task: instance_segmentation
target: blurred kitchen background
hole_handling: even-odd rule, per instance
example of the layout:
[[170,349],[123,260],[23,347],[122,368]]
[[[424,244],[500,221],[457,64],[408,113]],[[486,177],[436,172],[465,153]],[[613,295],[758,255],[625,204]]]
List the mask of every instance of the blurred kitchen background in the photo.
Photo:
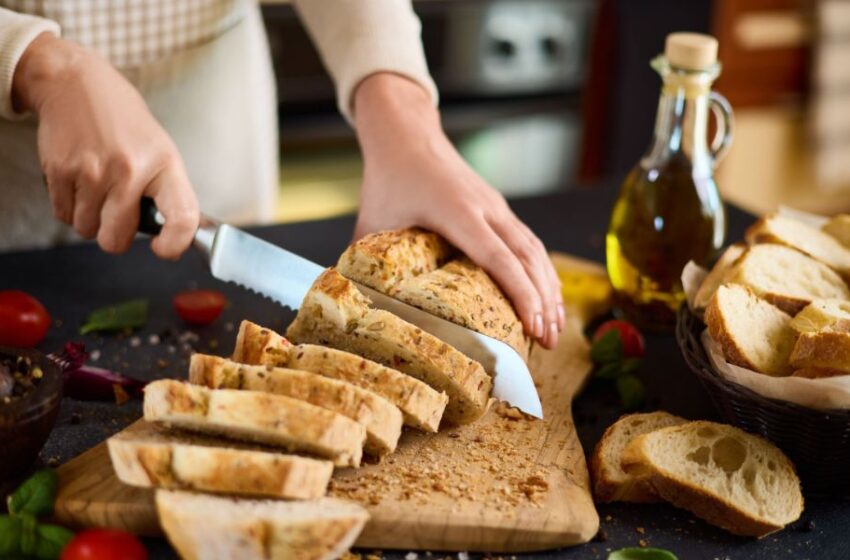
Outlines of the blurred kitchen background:
[[[413,0],[423,25],[423,39],[430,69],[440,89],[445,128],[469,163],[499,190],[512,198],[620,180],[646,149],[652,133],[660,81],[647,63],[662,50],[665,36],[672,31],[686,30],[711,33],[719,39],[723,72],[715,88],[728,97],[737,115],[733,147],[715,175],[726,200],[755,212],[764,212],[783,204],[814,212],[833,213],[850,210],[850,0]],[[357,204],[361,164],[353,132],[336,112],[332,85],[291,6],[281,1],[265,0],[263,10],[276,70],[280,105],[281,181],[277,217],[280,221],[299,221],[352,212]]]

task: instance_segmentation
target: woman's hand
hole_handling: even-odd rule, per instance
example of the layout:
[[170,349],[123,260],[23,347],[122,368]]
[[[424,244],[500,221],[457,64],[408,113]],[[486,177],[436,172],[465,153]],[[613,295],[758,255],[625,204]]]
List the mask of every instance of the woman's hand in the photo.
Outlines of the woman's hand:
[[539,340],[546,347],[554,347],[564,323],[564,313],[559,280],[542,243],[513,213],[502,196],[492,188],[465,163],[442,131],[438,113],[424,90],[414,82],[394,74],[380,73],[366,78],[356,89],[354,103],[355,122],[365,162],[360,211],[355,233],[356,238],[380,230],[419,226],[441,234],[487,271],[497,282],[513,302],[528,334]]
[[120,254],[128,249],[134,237],[139,218],[139,202],[142,195],[154,198],[166,221],[161,234],[152,240],[152,249],[160,257],[174,259],[190,246],[199,221],[199,207],[181,158],[173,142],[151,114],[139,93],[107,61],[78,45],[44,33],[31,43],[18,64],[13,81],[13,96],[17,111],[34,111],[38,117],[38,149],[55,217],[72,226],[82,236],[89,239],[96,238],[102,250]]

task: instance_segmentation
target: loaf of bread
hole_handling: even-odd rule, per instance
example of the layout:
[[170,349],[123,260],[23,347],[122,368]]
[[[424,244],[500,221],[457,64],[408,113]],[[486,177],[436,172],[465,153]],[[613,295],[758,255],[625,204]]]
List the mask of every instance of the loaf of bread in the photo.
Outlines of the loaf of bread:
[[791,322],[792,328],[799,333],[808,333],[828,330],[850,332],[850,301],[835,299],[824,299],[813,301],[795,316]]
[[402,429],[402,415],[397,407],[379,395],[346,382],[326,377],[307,371],[269,366],[241,364],[224,358],[196,353],[190,359],[189,382],[213,389],[236,389],[267,392],[297,399],[340,414],[358,422],[366,428],[367,438],[363,449],[369,454],[380,457],[395,451]]
[[289,502],[274,500],[242,499],[204,495],[178,491],[158,490],[155,499],[159,521],[169,541],[184,560],[236,559],[241,560],[335,560],[344,554],[354,543],[368,519],[368,513],[359,505],[338,499],[328,498],[305,502]]
[[444,416],[445,421],[455,424],[470,423],[483,415],[487,408],[493,381],[481,365],[430,334],[388,312],[371,308],[369,300],[352,283],[333,269],[329,269],[318,278],[306,296],[295,320],[287,329],[287,338],[296,343],[320,344],[351,352],[396,369],[421,380],[437,390],[447,393],[449,400]]
[[503,341],[515,348],[523,358],[527,360],[530,344],[512,305],[502,291],[484,270],[463,256],[456,255],[454,249],[438,235],[415,228],[395,231],[387,231],[368,235],[351,245],[341,256],[336,267],[338,272],[348,278],[445,319]]
[[174,380],[158,380],[146,385],[144,400],[144,419],[171,427],[242,441],[247,441],[309,453],[332,460],[336,466],[359,466],[367,430],[362,425],[342,415],[289,397],[259,392],[224,389],[214,390]]
[[790,357],[790,364],[795,370],[794,375],[800,377],[817,378],[850,375],[850,333],[823,330],[818,332],[803,332],[797,339]]
[[633,414],[625,415],[608,427],[596,447],[590,461],[590,472],[593,484],[594,497],[597,501],[606,503],[615,501],[641,503],[658,502],[659,498],[650,484],[645,480],[637,478],[623,470],[621,463],[622,453],[631,441],[638,436],[661,428],[678,425],[687,422],[683,418],[661,411],[651,413]]
[[776,244],[759,244],[751,247],[740,258],[725,279],[726,283],[741,284],[748,287],[758,295],[793,316],[814,300],[831,298],[846,299],[850,298],[850,291],[838,273],[826,265],[791,248]]
[[119,480],[131,486],[182,489],[217,493],[262,496],[291,499],[314,499],[324,496],[333,470],[333,464],[329,461],[285,454],[255,445],[247,445],[166,428],[144,421],[140,421],[107,440],[111,462]]
[[622,464],[626,472],[647,481],[662,499],[734,534],[760,537],[780,529],[799,518],[804,507],[799,480],[791,463],[777,447],[765,440],[730,426],[700,421],[659,429],[635,438],[623,452]]
[[727,360],[736,365],[773,376],[783,376],[790,375],[791,371],[788,360],[794,345],[796,334],[790,325],[791,316],[758,297],[746,287],[734,283],[719,287],[705,312],[705,320],[711,337],[720,345]]

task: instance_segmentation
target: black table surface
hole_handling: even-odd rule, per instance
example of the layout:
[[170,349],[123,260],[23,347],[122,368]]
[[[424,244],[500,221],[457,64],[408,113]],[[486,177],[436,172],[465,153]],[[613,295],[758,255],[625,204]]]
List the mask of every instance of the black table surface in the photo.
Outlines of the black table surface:
[[[200,256],[192,251],[176,263],[156,260],[142,239],[126,254],[118,257],[107,256],[90,244],[0,255],[0,289],[23,289],[41,300],[52,314],[56,324],[41,347],[48,351],[58,350],[68,340],[85,340],[88,349],[100,353],[96,364],[142,378],[185,377],[189,352],[196,350],[224,354],[231,350],[239,320],[247,319],[281,330],[293,317],[292,312],[248,291],[211,279]],[[617,504],[599,506],[601,532],[592,543],[568,549],[519,556],[531,558],[604,559],[611,550],[642,544],[672,550],[681,559],[827,559],[850,558],[850,505],[839,498],[808,497],[803,519],[780,533],[758,540],[734,537],[668,505],[639,505]],[[604,262],[604,232],[615,192],[611,186],[573,190],[549,196],[515,200],[510,204],[551,249]],[[647,354],[639,374],[647,388],[649,409],[662,409],[690,418],[715,418],[715,413],[694,376],[688,370],[672,336],[647,336]],[[40,464],[60,465],[123,428],[141,415],[141,404],[135,400],[124,404],[83,402],[65,398],[57,425],[39,459]],[[344,218],[254,229],[257,235],[325,265],[331,265],[350,240],[354,218]],[[91,309],[140,296],[150,301],[150,318],[145,328],[129,337],[78,335],[79,326]],[[573,404],[576,424],[584,450],[589,452],[607,426],[621,413],[616,394],[607,383],[591,383]],[[178,290],[207,286],[225,292],[231,304],[213,326],[188,331],[171,309],[171,298]],[[740,210],[729,208],[729,239],[739,239],[752,218]],[[153,559],[177,557],[163,539],[145,539]],[[408,551],[385,552],[384,556],[400,558]]]

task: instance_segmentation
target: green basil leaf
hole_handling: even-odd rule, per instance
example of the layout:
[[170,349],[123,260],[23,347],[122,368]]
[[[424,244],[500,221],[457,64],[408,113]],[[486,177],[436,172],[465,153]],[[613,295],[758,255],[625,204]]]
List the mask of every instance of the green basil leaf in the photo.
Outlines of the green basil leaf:
[[42,524],[38,526],[38,540],[35,555],[39,560],[55,560],[59,558],[62,551],[75,536],[73,532],[61,526],[48,524]]
[[627,374],[617,378],[616,383],[618,392],[623,406],[625,410],[634,410],[638,408],[643,404],[645,397],[645,391],[642,381],[632,374]]
[[635,372],[640,366],[642,362],[642,358],[627,358],[622,361],[621,367],[621,372],[625,374]]
[[20,541],[20,550],[25,555],[30,556],[35,554],[38,537],[37,530],[37,520],[33,515],[24,512],[17,516],[21,520]]
[[80,329],[80,334],[86,334],[91,332],[116,331],[141,327],[146,323],[148,312],[148,301],[143,299],[137,299],[106,307],[97,309],[90,314],[86,322]]
[[623,352],[622,343],[618,329],[612,329],[604,334],[592,344],[590,354],[592,361],[597,364],[603,364],[615,362],[619,362],[622,358]]
[[7,502],[9,512],[14,515],[25,513],[35,516],[49,515],[53,510],[58,481],[57,473],[52,469],[45,469],[36,472],[10,495]]
[[20,554],[21,520],[18,518],[6,515],[0,515],[0,558],[4,558]]
[[607,560],[678,560],[676,556],[671,552],[663,549],[655,548],[646,548],[630,547],[614,551],[608,555]]
[[596,372],[596,376],[602,379],[606,379],[611,380],[615,379],[621,374],[622,366],[621,362],[612,362],[601,365]]

